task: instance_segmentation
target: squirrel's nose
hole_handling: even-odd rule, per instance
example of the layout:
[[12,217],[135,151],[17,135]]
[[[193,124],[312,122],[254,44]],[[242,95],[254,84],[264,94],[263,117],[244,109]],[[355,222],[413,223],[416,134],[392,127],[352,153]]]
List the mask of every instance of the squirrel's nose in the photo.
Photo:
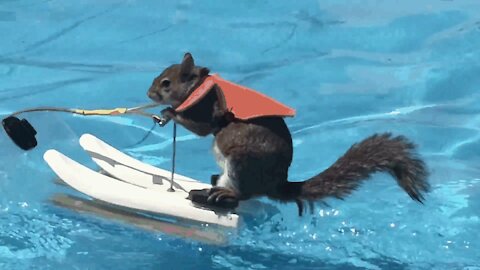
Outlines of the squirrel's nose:
[[154,95],[153,92],[149,91],[148,92],[147,94],[150,99],[153,99]]
[[153,91],[149,91],[147,94],[149,98],[153,100],[158,102],[162,101],[162,96],[158,94],[159,93]]

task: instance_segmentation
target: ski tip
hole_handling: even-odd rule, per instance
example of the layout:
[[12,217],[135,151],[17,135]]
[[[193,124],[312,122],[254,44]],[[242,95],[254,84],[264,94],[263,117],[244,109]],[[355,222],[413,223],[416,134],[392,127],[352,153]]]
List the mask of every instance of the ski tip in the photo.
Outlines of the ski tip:
[[46,151],[43,156],[44,160],[48,162],[49,161],[53,159],[54,158],[59,156],[60,152],[56,151],[58,150],[52,149],[50,149]]
[[96,139],[97,138],[93,135],[88,133],[83,134],[80,138],[79,141],[79,142],[82,147],[86,144],[92,140]]

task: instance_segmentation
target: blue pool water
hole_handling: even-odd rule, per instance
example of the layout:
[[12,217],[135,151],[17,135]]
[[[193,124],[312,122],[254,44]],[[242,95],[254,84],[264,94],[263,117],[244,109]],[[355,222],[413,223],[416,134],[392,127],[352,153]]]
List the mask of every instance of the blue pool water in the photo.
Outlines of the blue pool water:
[[[289,178],[296,180],[304,179],[326,168],[352,144],[375,132],[389,131],[407,136],[416,142],[431,171],[432,191],[423,205],[413,202],[388,175],[378,174],[345,201],[327,200],[328,206],[318,204],[314,214],[298,219],[295,205],[273,204],[279,210],[248,221],[227,246],[219,247],[143,230],[129,225],[70,211],[53,206],[48,199],[56,193],[76,193],[54,183],[54,175],[41,158],[46,149],[55,148],[94,169],[93,164],[77,143],[82,133],[92,133],[141,160],[165,168],[170,167],[171,127],[159,128],[142,145],[131,147],[151,126],[150,120],[132,117],[86,118],[60,114],[37,113],[27,117],[38,130],[39,147],[27,153],[18,150],[2,132],[0,138],[0,269],[414,269],[480,269],[480,75],[480,4],[479,0],[451,1],[367,1],[212,1],[104,0],[100,1],[20,0],[0,0],[0,112],[2,116],[22,108],[43,105],[89,108],[132,106],[149,102],[145,93],[154,77],[165,67],[180,60],[185,51],[192,52],[198,64],[207,66],[224,77],[261,91],[297,109],[298,117],[287,120],[294,136],[295,152]],[[212,138],[197,138],[181,128],[178,147],[178,172],[205,181],[217,170],[210,149]]]

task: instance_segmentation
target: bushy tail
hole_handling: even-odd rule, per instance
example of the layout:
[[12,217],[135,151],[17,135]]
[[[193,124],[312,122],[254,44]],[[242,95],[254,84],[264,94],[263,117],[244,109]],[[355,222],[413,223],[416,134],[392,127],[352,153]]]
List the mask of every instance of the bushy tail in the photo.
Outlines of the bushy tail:
[[289,182],[281,189],[282,197],[287,200],[295,200],[298,204],[300,213],[304,211],[302,201],[308,201],[310,202],[331,196],[342,199],[358,188],[362,180],[368,179],[373,173],[380,172],[387,172],[393,176],[397,182],[408,194],[413,199],[422,203],[424,199],[423,193],[428,192],[430,187],[427,181],[428,172],[423,161],[416,156],[415,152],[415,146],[403,136],[392,137],[390,133],[374,135],[353,146],[329,168],[304,182]]

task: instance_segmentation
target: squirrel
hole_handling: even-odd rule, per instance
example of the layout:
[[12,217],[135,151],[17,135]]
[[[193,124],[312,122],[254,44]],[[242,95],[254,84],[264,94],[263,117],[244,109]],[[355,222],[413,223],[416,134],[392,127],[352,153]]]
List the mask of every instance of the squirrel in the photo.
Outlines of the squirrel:
[[208,202],[214,204],[227,200],[237,202],[255,197],[266,196],[271,199],[283,202],[296,202],[300,216],[304,211],[304,203],[307,202],[312,208],[315,201],[331,197],[343,199],[359,187],[362,181],[367,179],[376,172],[388,172],[398,184],[413,200],[423,203],[425,193],[429,191],[428,174],[426,166],[416,153],[415,145],[403,136],[394,136],[389,133],[375,134],[352,146],[332,165],[322,172],[303,182],[288,182],[288,171],[292,161],[293,151],[292,136],[283,118],[272,116],[255,118],[247,120],[235,119],[228,110],[223,109],[216,91],[211,91],[195,105],[181,113],[174,110],[209,76],[210,69],[196,65],[191,53],[186,53],[181,63],[172,65],[165,69],[153,82],[147,93],[148,97],[158,103],[171,106],[162,111],[162,116],[171,119],[199,136],[214,135],[213,150],[218,164],[223,170],[221,174],[211,176],[214,185],[208,192]]

